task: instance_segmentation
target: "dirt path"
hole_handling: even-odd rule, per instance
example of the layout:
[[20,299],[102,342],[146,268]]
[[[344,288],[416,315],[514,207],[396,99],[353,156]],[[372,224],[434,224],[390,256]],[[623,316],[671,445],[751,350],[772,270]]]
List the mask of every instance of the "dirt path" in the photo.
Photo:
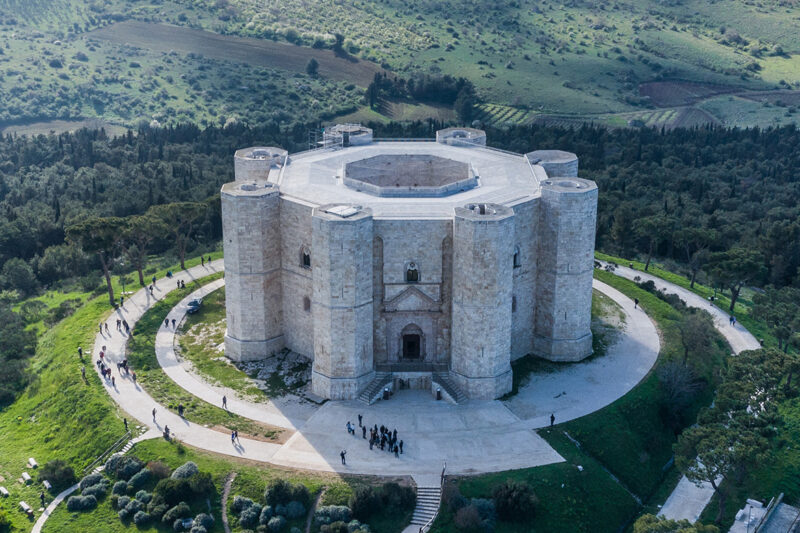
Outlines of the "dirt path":
[[223,492],[221,498],[221,504],[222,522],[225,532],[226,533],[231,533],[228,521],[227,510],[227,499],[228,499],[232,483],[235,479],[237,475],[237,472],[230,472],[226,478],[224,485]]
[[308,514],[306,526],[305,533],[311,533],[311,528],[313,521],[314,515],[317,507],[326,489],[324,487],[317,496],[312,504]]
[[125,21],[86,33],[86,37],[104,40],[162,52],[172,51],[201,54],[207,58],[245,63],[252,65],[304,73],[308,62],[313,56],[319,63],[319,75],[326,78],[351,82],[366,87],[373,79],[375,73],[383,70],[377,64],[351,57],[341,57],[326,49],[316,49],[264,40],[219,34],[207,31],[169,25],[136,21]]

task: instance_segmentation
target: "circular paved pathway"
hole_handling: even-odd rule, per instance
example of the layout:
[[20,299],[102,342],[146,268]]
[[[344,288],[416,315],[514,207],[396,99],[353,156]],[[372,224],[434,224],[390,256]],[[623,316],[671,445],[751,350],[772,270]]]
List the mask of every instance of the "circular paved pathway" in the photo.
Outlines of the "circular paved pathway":
[[[595,286],[620,304],[626,314],[626,327],[621,341],[610,348],[606,356],[582,365],[572,365],[561,372],[534,377],[521,393],[507,405],[499,401],[470,401],[458,406],[434,401],[429,393],[421,391],[399,391],[392,399],[369,406],[357,401],[329,401],[309,417],[282,410],[281,406],[256,404],[234,399],[228,399],[228,409],[238,414],[297,431],[283,445],[245,439],[236,448],[231,444],[230,436],[187,421],[159,405],[140,387],[120,375],[115,388],[106,382],[109,393],[122,408],[148,427],[162,430],[165,423],[178,439],[192,446],[211,451],[279,465],[307,469],[381,475],[411,474],[417,477],[438,477],[445,459],[450,473],[476,473],[536,466],[564,460],[532,430],[548,424],[550,411],[562,422],[597,410],[623,395],[644,377],[656,360],[659,344],[655,327],[641,310],[633,308],[633,301],[606,285],[595,281]],[[127,337],[114,329],[117,316],[124,317],[132,326],[154,302],[145,288],[126,300],[125,307],[108,317],[112,335],[97,335],[94,358],[104,344],[111,362],[123,359]],[[162,327],[157,337],[159,358],[171,379],[197,396],[219,406],[220,393],[185,371],[175,360],[173,331]],[[365,440],[347,434],[344,427],[348,420],[355,422],[359,413],[363,414],[365,423],[397,427],[399,435],[405,442],[405,453],[398,460],[386,452],[370,451]],[[161,298],[174,287],[176,279],[195,279],[223,269],[222,259],[202,267],[197,266],[174,276],[172,280],[159,280],[155,299]],[[182,319],[188,297],[171,312],[170,318]],[[348,449],[347,466],[340,465],[339,452]],[[209,292],[222,284],[216,282],[200,292]],[[154,406],[157,410],[155,421],[150,414]]]

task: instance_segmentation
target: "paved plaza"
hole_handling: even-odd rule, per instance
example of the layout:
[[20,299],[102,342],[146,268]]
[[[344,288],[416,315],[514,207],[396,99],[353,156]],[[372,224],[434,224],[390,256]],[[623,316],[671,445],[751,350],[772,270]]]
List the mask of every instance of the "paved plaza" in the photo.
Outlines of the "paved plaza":
[[[645,376],[656,360],[659,347],[656,329],[644,313],[621,293],[597,281],[595,287],[616,301],[625,313],[625,331],[604,357],[585,363],[565,366],[562,371],[533,376],[509,402],[472,400],[460,405],[435,400],[429,392],[413,390],[399,391],[390,399],[369,406],[357,401],[330,401],[318,408],[280,400],[257,404],[236,398],[232,391],[212,386],[186,369],[175,354],[175,331],[162,325],[156,340],[157,357],[167,375],[188,392],[217,406],[225,394],[229,411],[292,432],[284,445],[248,439],[234,447],[228,434],[195,424],[156,404],[144,389],[121,375],[114,388],[104,379],[111,395],[123,409],[147,427],[161,431],[166,424],[177,439],[201,449],[295,468],[379,475],[411,474],[416,477],[438,475],[446,460],[449,473],[478,473],[529,467],[564,461],[533,429],[547,425],[552,412],[559,423],[592,412],[622,396]],[[133,325],[151,305],[172,289],[178,279],[192,280],[223,270],[222,259],[175,275],[172,280],[159,280],[154,299],[145,288],[126,299],[125,306],[109,316],[109,324],[121,316]],[[347,420],[357,425],[357,414],[363,415],[365,424],[397,428],[405,452],[398,458],[370,447],[360,434],[353,436],[345,431]],[[107,359],[113,363],[122,359],[127,338],[112,327],[112,335],[97,335],[95,359],[102,345],[107,345]],[[170,311],[169,319],[183,320],[188,301],[223,287],[224,280],[217,280],[192,293]],[[341,465],[339,451],[347,449],[347,465]]]

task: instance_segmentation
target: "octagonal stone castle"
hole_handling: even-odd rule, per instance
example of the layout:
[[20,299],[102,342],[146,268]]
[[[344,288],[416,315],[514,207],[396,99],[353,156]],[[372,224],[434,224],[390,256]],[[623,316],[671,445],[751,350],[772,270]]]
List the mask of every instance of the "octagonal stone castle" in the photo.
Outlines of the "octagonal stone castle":
[[452,399],[494,399],[512,390],[511,361],[530,353],[554,361],[578,361],[592,353],[590,323],[597,189],[594,183],[577,177],[578,159],[573,153],[545,149],[522,155],[486,147],[486,135],[478,129],[454,128],[438,131],[435,140],[374,140],[370,129],[350,124],[329,128],[319,148],[292,155],[278,148],[257,147],[238,150],[234,157],[236,181],[221,187],[227,309],[226,354],[235,361],[262,359],[285,348],[313,359],[312,391],[329,399],[372,399],[386,387],[443,388]]

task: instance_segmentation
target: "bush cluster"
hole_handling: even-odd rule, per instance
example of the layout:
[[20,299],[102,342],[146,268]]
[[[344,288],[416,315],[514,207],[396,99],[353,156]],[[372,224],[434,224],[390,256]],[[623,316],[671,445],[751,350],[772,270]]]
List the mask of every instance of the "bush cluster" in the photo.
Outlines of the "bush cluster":
[[81,511],[87,511],[95,508],[98,502],[95,496],[84,496],[71,496],[67,501],[67,509],[72,512]]
[[134,456],[118,455],[114,455],[105,463],[105,472],[121,480],[129,481],[132,477],[144,468],[144,463]]
[[269,482],[265,491],[264,497],[267,504],[274,507],[280,504],[286,505],[293,501],[301,503],[304,507],[308,507],[311,499],[310,494],[306,486],[300,483],[294,484],[282,479],[276,479]]
[[363,485],[356,487],[349,501],[349,505],[355,518],[362,520],[367,520],[376,512],[383,508],[387,508],[395,512],[402,512],[414,508],[416,498],[413,489],[392,482],[388,482],[379,487],[375,487]]
[[189,461],[179,467],[175,469],[171,476],[172,479],[188,479],[195,475],[199,473],[199,469],[197,465],[193,462]]
[[162,522],[166,524],[173,523],[178,519],[186,518],[191,515],[191,511],[188,505],[184,502],[180,502],[179,504],[171,508],[164,514],[162,518]]
[[493,491],[493,499],[497,514],[501,520],[523,522],[533,517],[538,500],[532,488],[527,483],[515,481],[509,480],[498,486]]
[[146,468],[142,468],[139,472],[132,476],[128,482],[129,490],[133,491],[141,488],[151,479],[152,473]]
[[38,477],[40,482],[46,481],[50,482],[55,492],[59,492],[64,489],[72,485],[76,482],[76,477],[73,468],[67,465],[66,461],[60,460],[51,460],[39,469]]
[[325,525],[329,525],[335,522],[349,522],[352,518],[352,512],[350,508],[346,506],[331,505],[318,507],[313,518],[320,524]]

